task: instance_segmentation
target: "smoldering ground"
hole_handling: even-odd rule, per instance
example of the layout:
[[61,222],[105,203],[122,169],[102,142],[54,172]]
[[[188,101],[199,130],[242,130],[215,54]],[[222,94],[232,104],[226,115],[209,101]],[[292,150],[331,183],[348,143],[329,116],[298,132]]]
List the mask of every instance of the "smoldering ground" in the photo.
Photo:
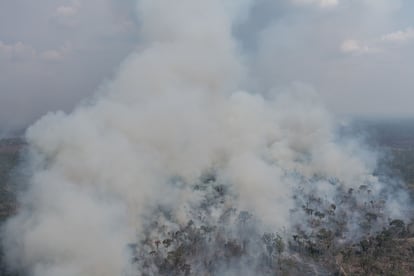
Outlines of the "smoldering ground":
[[[251,5],[249,1],[183,0],[178,3],[164,0],[141,0],[136,3],[146,45],[130,55],[123,63],[114,79],[103,86],[95,96],[81,104],[70,114],[59,112],[47,114],[27,130],[28,149],[26,170],[30,172],[24,191],[19,196],[19,211],[3,228],[3,243],[9,268],[28,275],[101,275],[213,274],[220,275],[277,273],[276,256],[290,256],[286,245],[294,233],[301,234],[294,239],[309,237],[323,229],[335,233],[335,243],[340,244],[380,230],[393,218],[406,218],[408,199],[400,188],[374,175],[376,157],[352,139],[342,139],[336,135],[335,122],[319,102],[318,97],[301,84],[294,84],[283,93],[246,91],[249,75],[246,59],[232,33],[234,27],[241,21]],[[318,268],[310,266],[309,271],[318,272]]]

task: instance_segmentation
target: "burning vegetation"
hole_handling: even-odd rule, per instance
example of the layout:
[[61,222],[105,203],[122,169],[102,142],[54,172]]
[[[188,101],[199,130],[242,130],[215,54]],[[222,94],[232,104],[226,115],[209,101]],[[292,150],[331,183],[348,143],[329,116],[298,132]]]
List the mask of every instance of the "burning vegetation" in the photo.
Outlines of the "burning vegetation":
[[[133,261],[143,275],[224,275],[300,275],[408,275],[414,272],[414,267],[410,261],[414,254],[414,223],[406,224],[403,220],[384,217],[384,199],[371,199],[369,186],[361,185],[356,189],[342,190],[340,183],[330,181],[331,185],[338,186],[337,201],[334,203],[312,194],[305,193],[298,186],[299,193],[296,197],[297,207],[292,211],[292,217],[299,216],[304,219],[288,231],[283,229],[279,232],[262,232],[261,221],[249,212],[235,209],[228,204],[230,193],[225,186],[218,184],[215,176],[208,176],[194,186],[194,192],[201,192],[202,196],[199,205],[190,208],[194,219],[183,224],[177,223],[177,219],[172,214],[161,207],[152,216],[153,222],[146,226],[145,238],[137,243],[129,245],[133,255]],[[357,225],[350,226],[351,215],[359,218],[354,221]],[[354,232],[354,227],[359,227],[358,232]],[[357,233],[361,236],[349,236]]]
[[402,182],[376,172],[378,156],[354,138],[340,135],[334,120],[320,103],[314,92],[299,84],[292,84],[286,92],[274,88],[249,92],[249,88],[254,87],[255,77],[249,78],[250,67],[233,32],[252,6],[248,1],[193,0],[139,0],[137,6],[142,28],[142,46],[128,57],[113,80],[105,84],[93,99],[84,102],[68,115],[63,112],[49,113],[26,130],[27,149],[20,170],[23,175],[17,201],[18,211],[3,224],[2,239],[5,261],[10,271],[30,276],[207,275],[371,275],[412,272],[408,259],[412,256],[411,200]]

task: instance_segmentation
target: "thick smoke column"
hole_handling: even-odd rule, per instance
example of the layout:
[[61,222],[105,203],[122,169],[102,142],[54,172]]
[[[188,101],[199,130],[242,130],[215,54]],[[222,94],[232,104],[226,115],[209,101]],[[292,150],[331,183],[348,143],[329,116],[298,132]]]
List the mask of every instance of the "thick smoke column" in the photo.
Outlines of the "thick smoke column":
[[[294,85],[290,93],[265,97],[243,90],[248,74],[240,49],[232,35],[232,27],[245,17],[251,4],[245,1],[195,0],[171,1],[167,0],[140,0],[137,5],[146,45],[128,57],[112,82],[104,86],[95,97],[79,106],[71,114],[49,113],[27,130],[30,175],[26,191],[21,195],[19,213],[6,224],[4,242],[10,266],[30,275],[42,276],[97,275],[141,275],[139,264],[132,262],[133,257],[128,245],[146,238],[149,225],[159,207],[165,208],[178,226],[190,220],[197,224],[192,207],[199,206],[204,197],[193,187],[205,175],[214,174],[214,180],[223,184],[229,194],[219,209],[232,207],[247,211],[257,217],[263,230],[277,231],[290,228],[302,219],[299,214],[291,214],[301,199],[298,190],[320,195],[327,202],[336,202],[337,187],[325,179],[335,180],[345,190],[365,183],[372,188],[371,195],[375,199],[384,192],[384,185],[372,174],[376,161],[351,141],[337,141],[331,117],[318,105],[316,97],[303,92],[300,85]],[[399,216],[400,197],[393,197],[383,211],[390,216]],[[349,220],[347,240],[358,231],[356,212]],[[212,221],[216,214],[211,210]]]

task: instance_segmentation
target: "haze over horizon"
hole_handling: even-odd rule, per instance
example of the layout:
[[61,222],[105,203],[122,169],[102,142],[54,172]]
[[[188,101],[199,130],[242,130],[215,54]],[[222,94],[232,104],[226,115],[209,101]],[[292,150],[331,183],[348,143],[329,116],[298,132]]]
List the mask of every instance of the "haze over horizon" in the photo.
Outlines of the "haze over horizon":
[[[348,134],[335,115],[365,113],[395,116],[409,113],[407,94],[410,89],[409,62],[398,63],[400,55],[407,61],[414,31],[404,22],[397,26],[395,16],[404,11],[404,1],[352,0],[179,0],[130,0],[121,2],[72,0],[32,6],[23,21],[42,32],[25,32],[30,39],[21,42],[0,42],[1,57],[8,72],[0,83],[16,87],[15,93],[4,94],[9,101],[2,101],[3,123],[15,128],[49,112],[27,129],[23,150],[18,139],[2,140],[5,150],[22,149],[14,171],[4,183],[3,191],[16,191],[16,200],[0,232],[0,269],[16,275],[50,276],[231,275],[340,275],[347,248],[362,247],[348,252],[366,252],[367,238],[385,244],[391,237],[408,239],[414,236],[411,193],[401,179],[388,174],[381,164],[382,153],[357,134]],[[398,264],[386,265],[394,271],[409,261],[410,254],[403,254]],[[49,10],[40,21],[30,16],[45,10]],[[5,157],[4,165],[12,164],[12,156]],[[28,29],[16,24],[16,32]],[[16,1],[15,8],[26,2]],[[403,271],[414,270],[408,265]]]
[[[246,12],[234,32],[240,44],[252,71],[245,85],[248,90],[264,93],[270,90],[285,90],[292,86],[300,86],[304,89],[316,91],[329,110],[337,114],[391,117],[413,117],[414,111],[410,105],[414,97],[414,79],[410,76],[413,69],[414,45],[414,2],[406,0],[257,0],[252,9]],[[20,0],[0,2],[0,129],[13,130],[26,127],[48,112],[58,110],[71,111],[80,101],[94,94],[102,84],[111,79],[122,63],[133,50],[142,47],[142,29],[136,12],[135,1],[95,0],[90,1],[74,0],[47,0],[39,1]]]

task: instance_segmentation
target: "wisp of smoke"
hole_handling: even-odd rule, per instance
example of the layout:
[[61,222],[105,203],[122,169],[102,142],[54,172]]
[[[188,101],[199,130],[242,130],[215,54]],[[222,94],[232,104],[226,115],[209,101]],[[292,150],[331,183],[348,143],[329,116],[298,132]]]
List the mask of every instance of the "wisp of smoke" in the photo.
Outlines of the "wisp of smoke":
[[[319,103],[317,97],[299,84],[293,84],[287,93],[266,93],[266,97],[244,89],[249,70],[232,31],[234,26],[245,18],[251,5],[250,1],[196,0],[139,0],[137,6],[145,44],[125,60],[113,80],[100,89],[96,96],[80,105],[70,115],[59,112],[47,114],[27,130],[27,168],[30,172],[24,192],[19,195],[19,211],[3,228],[3,243],[10,268],[25,274],[38,276],[107,275],[158,275],[178,265],[181,273],[229,275],[251,272],[266,259],[263,252],[274,252],[260,245],[261,240],[270,241],[281,251],[282,241],[293,230],[310,231],[307,213],[325,210],[317,218],[328,227],[336,227],[328,212],[335,212],[345,220],[341,225],[341,240],[345,242],[361,235],[363,226],[360,222],[368,211],[379,213],[370,231],[381,228],[389,217],[404,217],[405,195],[397,190],[391,193],[389,186],[374,175],[375,156],[361,148],[354,140],[337,138],[333,120]],[[187,257],[185,265],[181,265],[182,255]],[[190,246],[192,241],[198,245],[197,250]],[[274,236],[262,233],[281,233]],[[218,254],[218,248],[227,254]]]

